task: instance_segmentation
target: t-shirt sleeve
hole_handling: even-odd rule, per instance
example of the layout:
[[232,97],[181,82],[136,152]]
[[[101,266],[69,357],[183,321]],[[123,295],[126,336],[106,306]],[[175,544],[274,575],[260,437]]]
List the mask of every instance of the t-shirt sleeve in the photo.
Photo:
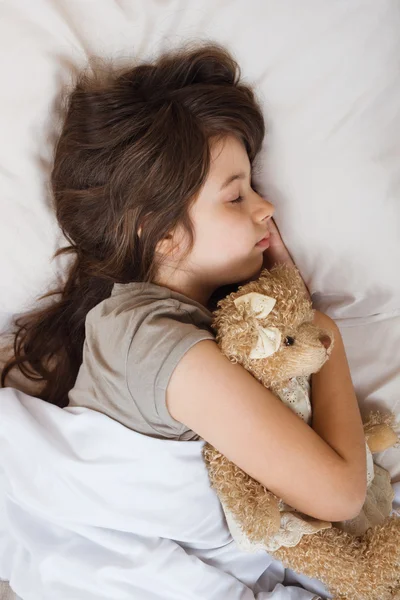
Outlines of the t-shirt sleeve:
[[[165,438],[178,439],[186,432],[191,430],[171,417],[166,404],[166,390],[172,374],[177,365],[186,352],[197,343],[204,340],[216,340],[209,328],[196,325],[191,314],[186,310],[174,305],[168,306],[164,306],[146,315],[140,323],[132,339],[128,352],[126,369],[128,389],[142,422],[138,424],[137,431]],[[190,389],[188,389],[188,401],[190,401]]]

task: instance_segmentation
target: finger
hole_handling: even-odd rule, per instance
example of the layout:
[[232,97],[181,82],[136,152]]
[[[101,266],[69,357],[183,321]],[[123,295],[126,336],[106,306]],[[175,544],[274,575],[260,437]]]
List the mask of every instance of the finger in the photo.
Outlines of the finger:
[[279,233],[279,232],[278,228],[272,216],[268,223],[269,229],[271,234],[281,235]]

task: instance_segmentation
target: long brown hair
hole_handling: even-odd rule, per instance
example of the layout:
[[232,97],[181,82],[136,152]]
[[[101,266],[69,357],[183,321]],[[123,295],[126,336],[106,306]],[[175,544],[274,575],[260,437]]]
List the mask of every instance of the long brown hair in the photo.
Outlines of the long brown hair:
[[264,135],[264,118],[253,89],[242,82],[239,65],[224,47],[214,42],[190,43],[162,54],[156,61],[143,63],[127,68],[87,69],[80,74],[68,99],[64,124],[55,151],[51,180],[56,216],[69,245],[57,252],[73,253],[73,261],[65,286],[47,295],[54,295],[54,302],[17,320],[14,341],[14,356],[3,369],[1,381],[3,386],[11,369],[17,366],[26,378],[44,383],[40,396],[45,400],[63,407],[68,404],[68,392],[73,387],[82,359],[86,314],[97,304],[109,296],[115,282],[152,281],[156,272],[155,250],[158,242],[169,234],[179,223],[184,226],[192,243],[194,234],[188,212],[206,179],[210,164],[210,142],[233,134],[244,143],[251,165],[261,148]]

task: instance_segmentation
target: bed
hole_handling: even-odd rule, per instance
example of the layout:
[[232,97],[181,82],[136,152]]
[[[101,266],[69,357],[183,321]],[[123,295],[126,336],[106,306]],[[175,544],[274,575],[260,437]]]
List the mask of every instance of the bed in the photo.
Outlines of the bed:
[[[275,218],[284,240],[311,291],[315,307],[329,314],[340,326],[361,411],[365,415],[373,408],[397,415],[397,430],[400,434],[400,80],[400,8],[397,0],[302,0],[202,0],[198,1],[172,0],[4,0],[0,5],[0,69],[2,82],[0,120],[0,332],[7,332],[14,317],[63,277],[66,262],[50,259],[63,240],[54,218],[48,184],[53,149],[61,117],[61,99],[77,72],[91,56],[114,57],[119,63],[150,57],[189,38],[216,40],[227,45],[241,65],[244,78],[255,85],[265,112],[268,132],[259,161],[258,186],[276,206]],[[394,447],[376,457],[379,464],[390,471],[396,495],[396,505],[400,507],[400,451]],[[298,583],[317,590],[318,585],[287,571],[285,581]],[[4,582],[0,599],[14,598]]]

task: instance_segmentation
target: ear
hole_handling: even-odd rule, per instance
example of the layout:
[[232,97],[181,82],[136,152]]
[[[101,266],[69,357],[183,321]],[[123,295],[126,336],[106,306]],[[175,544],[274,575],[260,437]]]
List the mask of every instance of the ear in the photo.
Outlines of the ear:
[[164,256],[168,256],[172,254],[173,254],[174,247],[173,240],[173,235],[171,234],[167,234],[167,236],[162,239],[157,243],[156,248],[156,253],[161,255]]
[[[180,244],[177,240],[177,236],[176,232],[170,232],[162,239],[157,243],[156,248],[156,253],[162,256],[170,256],[174,254],[179,248]],[[143,231],[143,224],[138,227],[137,234],[140,239]]]
[[156,253],[164,257],[176,258],[177,259],[181,253],[184,241],[184,233],[179,226],[169,233],[162,239],[157,243],[156,249]]

